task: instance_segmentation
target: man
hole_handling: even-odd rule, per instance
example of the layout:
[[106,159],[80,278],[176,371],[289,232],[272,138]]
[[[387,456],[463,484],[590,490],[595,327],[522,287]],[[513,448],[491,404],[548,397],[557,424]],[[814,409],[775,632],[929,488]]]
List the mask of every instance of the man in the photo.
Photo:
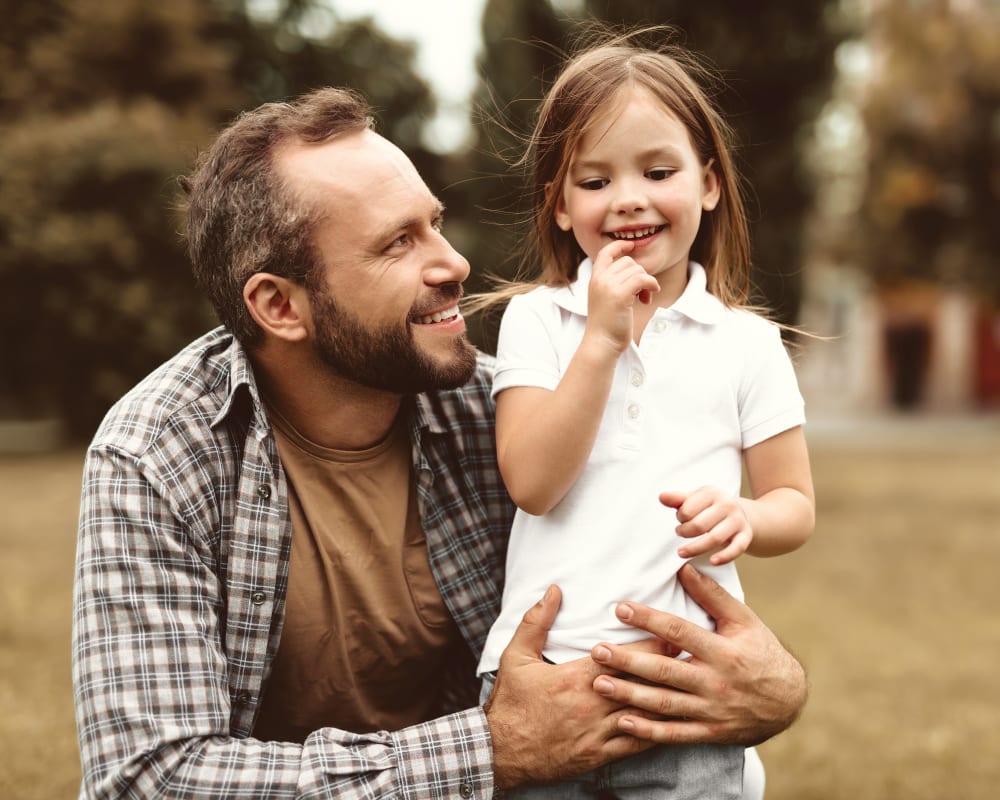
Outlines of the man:
[[[511,505],[496,470],[488,369],[467,342],[457,304],[469,267],[441,235],[441,207],[402,152],[372,131],[369,108],[352,92],[329,89],[246,113],[220,135],[185,184],[190,196],[188,236],[195,273],[224,322],[141,382],[111,410],[87,452],[75,589],[74,675],[84,797],[489,797],[496,789],[574,774],[659,742],[759,742],[790,725],[805,699],[803,670],[750,611],[691,570],[684,584],[719,622],[716,634],[635,604],[620,604],[621,617],[654,635],[643,647],[595,646],[594,657],[555,667],[540,660],[541,647],[560,602],[555,586],[530,610],[501,663],[495,690],[485,709],[476,706],[473,665],[498,607]],[[695,655],[689,662],[670,658],[680,647]]]

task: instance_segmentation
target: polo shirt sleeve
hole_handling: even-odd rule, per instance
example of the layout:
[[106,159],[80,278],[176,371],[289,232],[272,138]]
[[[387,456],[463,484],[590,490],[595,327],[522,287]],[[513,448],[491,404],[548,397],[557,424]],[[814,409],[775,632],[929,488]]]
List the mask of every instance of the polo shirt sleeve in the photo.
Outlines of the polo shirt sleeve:
[[740,423],[743,449],[747,449],[765,440],[805,422],[804,405],[792,364],[777,326],[758,317],[746,314],[747,329],[741,339],[745,347],[739,388]]
[[549,299],[550,291],[537,289],[529,293],[515,296],[509,303],[502,319],[498,337],[497,356],[492,393],[494,397],[505,389],[515,387],[532,387],[555,390],[561,377],[557,355],[556,340],[559,310]]

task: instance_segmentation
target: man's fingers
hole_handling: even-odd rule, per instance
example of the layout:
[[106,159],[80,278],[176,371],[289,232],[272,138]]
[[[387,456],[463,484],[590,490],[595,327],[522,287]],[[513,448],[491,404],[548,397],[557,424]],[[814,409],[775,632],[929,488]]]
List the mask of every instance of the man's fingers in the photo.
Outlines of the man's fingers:
[[693,720],[656,720],[633,715],[621,717],[619,724],[620,730],[638,739],[661,744],[678,744],[701,743],[715,739],[719,730],[717,726]]
[[[714,580],[686,564],[680,570],[678,574],[681,583],[688,595],[698,603],[717,623],[717,629],[724,623],[734,623],[742,625],[748,625],[756,622],[758,618],[750,608],[733,597]],[[693,653],[697,652],[692,648],[682,645],[686,649]]]
[[530,608],[524,615],[504,653],[504,657],[516,657],[539,661],[549,632],[561,604],[561,590],[554,585],[548,588],[540,601]]

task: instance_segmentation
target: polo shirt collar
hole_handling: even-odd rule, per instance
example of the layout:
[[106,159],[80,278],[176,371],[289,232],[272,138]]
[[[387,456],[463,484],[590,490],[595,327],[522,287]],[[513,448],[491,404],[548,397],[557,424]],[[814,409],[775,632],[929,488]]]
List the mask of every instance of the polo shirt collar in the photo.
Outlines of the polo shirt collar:
[[[677,312],[701,324],[715,324],[721,320],[726,309],[721,302],[707,291],[707,278],[704,268],[698,262],[690,261],[688,265],[688,281],[684,291],[675,303],[667,310]],[[567,286],[556,289],[552,301],[567,311],[583,316],[587,316],[587,294],[592,271],[592,260],[588,258],[579,264],[576,281]]]

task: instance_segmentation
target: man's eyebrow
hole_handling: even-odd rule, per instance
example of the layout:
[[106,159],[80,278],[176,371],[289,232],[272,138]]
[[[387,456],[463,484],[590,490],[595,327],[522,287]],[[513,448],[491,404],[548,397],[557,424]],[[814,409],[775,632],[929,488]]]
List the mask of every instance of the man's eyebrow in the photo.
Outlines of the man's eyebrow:
[[[402,232],[424,223],[427,218],[422,216],[415,216],[405,218],[385,227],[377,238],[378,241],[387,241],[393,239]],[[436,220],[444,214],[445,208],[443,203],[435,198],[434,202],[429,208],[431,219]]]

